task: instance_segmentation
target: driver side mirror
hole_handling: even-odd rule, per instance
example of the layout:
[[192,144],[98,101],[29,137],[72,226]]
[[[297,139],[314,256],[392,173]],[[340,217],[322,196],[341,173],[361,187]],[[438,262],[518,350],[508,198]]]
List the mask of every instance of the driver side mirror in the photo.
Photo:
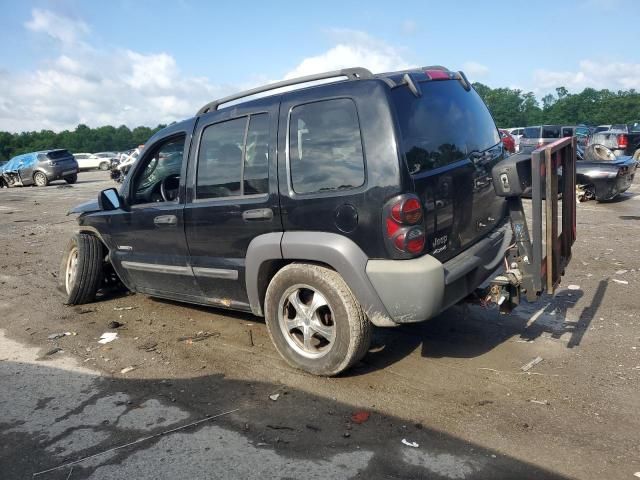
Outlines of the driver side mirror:
[[115,188],[110,188],[100,192],[98,202],[99,206],[101,210],[106,211],[116,210],[120,208],[122,203],[120,196],[118,192]]

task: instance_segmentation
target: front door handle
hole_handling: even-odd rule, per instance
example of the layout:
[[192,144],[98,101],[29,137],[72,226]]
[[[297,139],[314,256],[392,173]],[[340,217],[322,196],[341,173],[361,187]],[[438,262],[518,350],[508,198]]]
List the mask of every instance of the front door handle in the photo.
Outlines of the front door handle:
[[157,226],[173,226],[177,225],[177,220],[178,222],[177,216],[173,215],[159,215],[161,216],[156,216],[154,219],[154,224]]
[[273,217],[273,210],[269,208],[261,208],[259,209],[253,209],[244,211],[242,214],[243,219],[247,221],[254,220],[271,220]]

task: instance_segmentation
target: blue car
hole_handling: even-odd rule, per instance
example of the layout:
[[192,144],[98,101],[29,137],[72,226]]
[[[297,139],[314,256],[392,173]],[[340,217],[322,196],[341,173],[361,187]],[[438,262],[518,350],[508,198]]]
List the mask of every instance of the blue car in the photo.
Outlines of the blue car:
[[46,186],[52,181],[59,180],[64,180],[71,185],[77,181],[78,163],[67,149],[57,149],[23,154],[14,157],[0,167],[1,180],[0,186],[27,186],[31,185]]

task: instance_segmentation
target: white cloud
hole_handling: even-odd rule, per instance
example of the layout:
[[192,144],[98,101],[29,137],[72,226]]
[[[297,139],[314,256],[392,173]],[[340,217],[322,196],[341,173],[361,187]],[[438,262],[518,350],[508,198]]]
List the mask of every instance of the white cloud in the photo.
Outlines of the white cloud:
[[402,56],[399,50],[363,32],[359,31],[339,29],[329,31],[330,36],[338,43],[324,53],[306,58],[284,76],[290,78],[355,66],[367,68],[375,73],[409,68],[409,64]]
[[484,65],[474,61],[468,61],[463,64],[463,71],[467,76],[471,77],[470,81],[473,81],[472,77],[480,77],[484,76],[489,72],[489,68]]
[[633,88],[640,91],[640,63],[612,62],[600,62],[592,60],[581,60],[579,64],[579,68],[574,71],[555,71],[540,69],[534,72],[533,79],[537,90],[548,91],[558,87],[563,86],[572,91],[580,91],[587,87],[602,89],[606,88],[614,90]]
[[59,15],[49,10],[32,9],[32,17],[29,21],[25,23],[25,27],[30,30],[37,33],[44,33],[66,45],[69,45],[77,42],[79,38],[89,33],[90,29],[88,25],[81,20],[73,19]]

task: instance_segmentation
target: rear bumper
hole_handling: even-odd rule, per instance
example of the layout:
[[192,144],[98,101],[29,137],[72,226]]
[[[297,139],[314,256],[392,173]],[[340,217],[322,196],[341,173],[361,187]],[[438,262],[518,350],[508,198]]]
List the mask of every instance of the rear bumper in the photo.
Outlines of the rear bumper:
[[50,165],[44,166],[41,169],[46,175],[49,180],[54,180],[61,179],[65,177],[70,175],[77,174],[79,169],[77,164],[70,164],[66,164],[49,166]]
[[428,254],[412,260],[368,260],[366,268],[367,275],[392,320],[398,324],[424,321],[436,315],[469,295],[500,267],[505,251],[511,243],[513,235],[510,224],[506,222],[480,241],[444,264]]
[[637,162],[630,157],[626,156],[612,162],[577,162],[577,184],[590,184],[594,185],[596,198],[599,200],[609,200],[614,198],[628,189],[633,182],[637,167]]

